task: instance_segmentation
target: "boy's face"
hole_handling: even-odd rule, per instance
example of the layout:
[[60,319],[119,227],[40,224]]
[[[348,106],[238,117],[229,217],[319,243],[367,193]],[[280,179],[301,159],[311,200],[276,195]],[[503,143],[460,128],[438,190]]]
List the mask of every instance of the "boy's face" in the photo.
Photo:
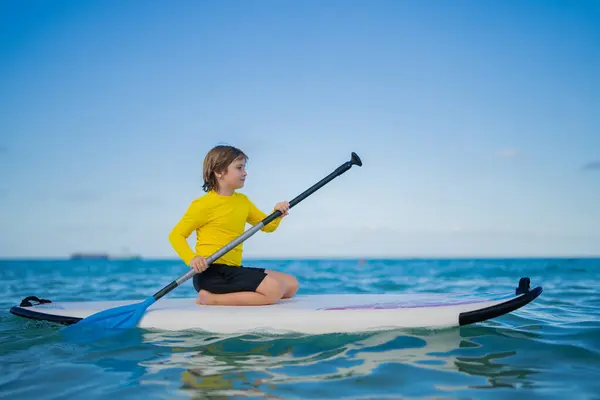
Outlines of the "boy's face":
[[246,163],[245,159],[235,159],[228,167],[227,171],[223,176],[222,184],[227,185],[229,188],[236,189],[242,188],[244,185],[245,178],[247,174],[245,169]]

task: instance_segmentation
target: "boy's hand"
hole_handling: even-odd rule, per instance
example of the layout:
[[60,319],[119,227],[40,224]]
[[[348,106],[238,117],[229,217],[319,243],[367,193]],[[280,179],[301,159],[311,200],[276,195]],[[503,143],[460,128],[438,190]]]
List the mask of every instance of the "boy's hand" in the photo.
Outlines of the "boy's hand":
[[274,207],[274,209],[280,211],[282,214],[281,218],[282,217],[284,217],[288,215],[289,213],[289,209],[290,207],[289,202],[285,201],[277,203]]
[[190,267],[194,269],[196,273],[200,273],[207,269],[208,265],[205,258],[201,256],[195,256],[190,262]]

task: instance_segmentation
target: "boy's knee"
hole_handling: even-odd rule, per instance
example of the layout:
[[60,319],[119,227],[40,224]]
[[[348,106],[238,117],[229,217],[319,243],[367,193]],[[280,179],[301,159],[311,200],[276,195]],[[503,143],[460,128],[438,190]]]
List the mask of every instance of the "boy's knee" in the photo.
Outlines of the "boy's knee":
[[295,295],[298,290],[299,286],[299,283],[296,277],[292,276],[288,279],[287,286],[287,293],[290,297],[294,295]]
[[270,276],[266,276],[258,287],[256,291],[264,295],[269,303],[275,303],[282,298],[286,288],[285,284],[279,280]]

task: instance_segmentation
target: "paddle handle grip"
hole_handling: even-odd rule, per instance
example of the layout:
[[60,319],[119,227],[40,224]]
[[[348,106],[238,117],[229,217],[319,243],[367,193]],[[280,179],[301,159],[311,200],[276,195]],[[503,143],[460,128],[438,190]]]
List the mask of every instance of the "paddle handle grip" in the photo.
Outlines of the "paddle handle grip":
[[[290,209],[335,178],[348,170],[354,165],[362,166],[362,161],[356,153],[351,152],[351,160],[346,162],[338,167],[338,168],[290,201]],[[283,214],[278,210],[272,213],[257,224],[247,230],[241,235],[217,251],[206,259],[207,264],[209,265],[240,244],[260,230],[265,226]],[[195,270],[192,269],[153,295],[156,301],[195,275]]]

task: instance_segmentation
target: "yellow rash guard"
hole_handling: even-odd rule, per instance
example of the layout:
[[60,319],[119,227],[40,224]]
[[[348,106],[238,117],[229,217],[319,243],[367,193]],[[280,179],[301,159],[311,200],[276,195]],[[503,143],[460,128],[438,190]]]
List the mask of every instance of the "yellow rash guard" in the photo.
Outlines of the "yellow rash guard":
[[[250,201],[246,195],[236,192],[230,196],[222,196],[212,190],[192,202],[183,216],[169,234],[169,240],[173,248],[183,261],[188,265],[193,257],[198,256],[208,257],[239,236],[244,232],[246,223],[255,225],[267,216]],[[214,262],[238,267],[242,261],[243,242]],[[280,216],[261,230],[270,233],[276,230],[282,220]],[[197,238],[194,252],[186,240],[195,230]]]

